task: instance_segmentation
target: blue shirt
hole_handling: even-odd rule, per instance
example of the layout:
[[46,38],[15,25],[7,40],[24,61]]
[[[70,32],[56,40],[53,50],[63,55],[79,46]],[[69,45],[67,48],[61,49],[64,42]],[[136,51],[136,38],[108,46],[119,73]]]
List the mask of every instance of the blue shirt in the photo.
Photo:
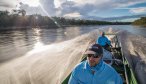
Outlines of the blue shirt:
[[105,46],[107,44],[111,45],[111,43],[110,42],[106,36],[101,36],[97,39],[96,43],[97,43],[102,46]]
[[[72,73],[68,84],[123,84],[122,80],[118,73],[114,70],[115,69],[105,63],[101,60],[95,67],[90,67],[87,61],[88,60],[81,62],[80,64],[76,66],[76,67],[73,71]],[[94,69],[94,73],[93,75],[93,71]]]

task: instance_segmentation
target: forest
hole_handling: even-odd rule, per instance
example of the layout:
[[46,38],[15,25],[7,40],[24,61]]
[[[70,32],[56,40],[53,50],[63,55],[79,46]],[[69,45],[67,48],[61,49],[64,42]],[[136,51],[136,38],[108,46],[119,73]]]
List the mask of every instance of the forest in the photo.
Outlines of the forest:
[[77,25],[124,25],[131,24],[131,22],[109,22],[105,21],[91,20],[79,19],[71,18],[59,17],[53,16],[55,17],[42,16],[38,14],[28,15],[27,16],[25,10],[13,10],[13,13],[9,14],[11,13],[7,11],[0,11],[0,28],[11,27],[34,27],[39,26],[54,27],[66,26]]
[[141,17],[141,18],[136,20],[132,23],[133,25],[146,26],[146,17]]

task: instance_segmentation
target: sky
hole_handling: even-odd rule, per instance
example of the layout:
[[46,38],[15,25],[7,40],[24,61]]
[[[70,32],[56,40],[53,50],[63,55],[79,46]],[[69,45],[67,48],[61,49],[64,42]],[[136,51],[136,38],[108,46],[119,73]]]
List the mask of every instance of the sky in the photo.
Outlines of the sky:
[[[27,15],[34,14],[40,14],[46,16],[55,16],[71,18],[89,19],[93,20],[97,20],[114,21],[133,21],[141,17],[146,16],[146,0],[1,0],[0,3],[0,11],[7,10],[11,12],[12,12],[12,9],[23,9],[26,11]],[[21,1],[21,5],[20,3]]]

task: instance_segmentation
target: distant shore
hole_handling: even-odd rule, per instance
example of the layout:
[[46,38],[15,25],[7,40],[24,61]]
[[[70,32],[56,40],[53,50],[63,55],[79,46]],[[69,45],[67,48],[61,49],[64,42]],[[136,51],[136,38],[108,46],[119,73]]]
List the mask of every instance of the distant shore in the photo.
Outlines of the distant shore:
[[[44,28],[50,28],[48,29],[55,28],[61,28],[68,27],[81,26],[92,26],[90,25],[46,25],[42,26],[18,26],[4,27],[0,27],[0,30],[17,30],[28,29],[39,28],[43,29]],[[103,24],[106,25],[110,25],[108,24]],[[94,26],[98,26],[96,25],[91,25]],[[116,24],[119,25],[121,24]],[[128,25],[130,25],[129,23]]]

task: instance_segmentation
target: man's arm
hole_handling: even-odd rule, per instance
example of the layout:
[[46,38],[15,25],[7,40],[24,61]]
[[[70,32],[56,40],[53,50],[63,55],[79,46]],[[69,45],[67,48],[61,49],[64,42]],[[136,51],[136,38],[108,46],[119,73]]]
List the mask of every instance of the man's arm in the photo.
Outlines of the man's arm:
[[77,69],[75,68],[72,72],[72,73],[69,80],[68,84],[78,84],[78,80],[76,74],[77,76]]
[[68,84],[78,84],[77,80],[73,75],[72,73],[71,76],[69,80]]
[[111,42],[106,36],[107,42],[107,44],[111,46]]
[[116,79],[116,84],[123,84],[123,81],[119,74],[118,73],[118,77]]

